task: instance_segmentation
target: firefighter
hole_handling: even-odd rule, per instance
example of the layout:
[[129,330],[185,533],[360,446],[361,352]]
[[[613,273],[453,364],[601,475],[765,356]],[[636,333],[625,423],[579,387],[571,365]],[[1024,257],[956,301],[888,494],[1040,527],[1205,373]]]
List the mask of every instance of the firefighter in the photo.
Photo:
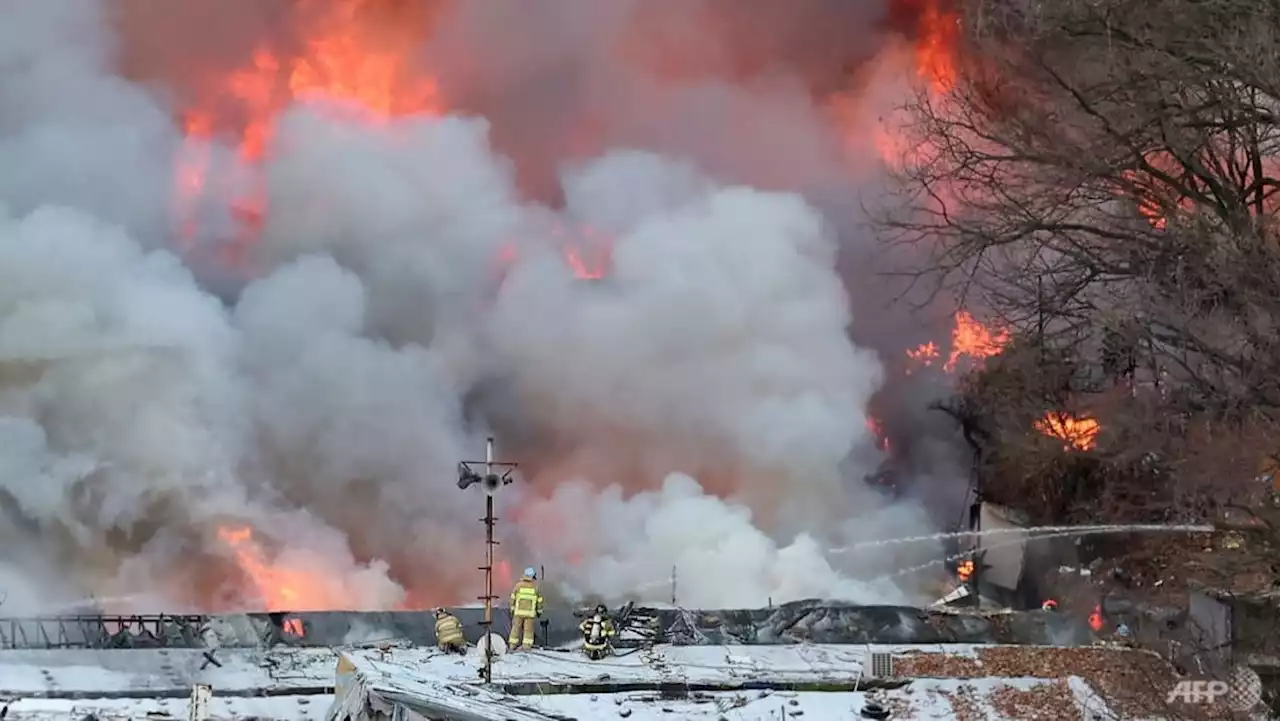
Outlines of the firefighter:
[[435,614],[435,628],[437,647],[443,652],[466,654],[467,648],[460,621],[443,608],[437,608]]
[[515,584],[510,599],[510,606],[512,618],[511,629],[508,640],[508,646],[510,650],[533,647],[536,622],[543,612],[543,598],[536,585],[536,569],[530,567],[525,569],[522,578]]
[[608,614],[607,607],[603,604],[599,604],[591,617],[583,621],[579,627],[584,642],[583,649],[588,658],[594,660],[600,660],[612,653],[611,640],[616,634],[616,629]]

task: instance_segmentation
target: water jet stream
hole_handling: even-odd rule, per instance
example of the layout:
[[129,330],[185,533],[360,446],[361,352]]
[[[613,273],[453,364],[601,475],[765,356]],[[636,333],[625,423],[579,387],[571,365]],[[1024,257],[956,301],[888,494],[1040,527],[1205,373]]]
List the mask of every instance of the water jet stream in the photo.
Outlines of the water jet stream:
[[830,549],[829,553],[845,553],[867,548],[969,537],[980,537],[1015,534],[1025,535],[1027,539],[1034,538],[1057,537],[1076,535],[1094,535],[1120,533],[1208,533],[1216,530],[1214,526],[1206,525],[1128,524],[1110,524],[1108,525],[1044,526],[1020,528],[1005,528],[939,533],[929,535],[867,541],[840,548]]
[[[891,573],[870,578],[860,579],[869,582],[875,582],[889,580],[901,576],[925,570],[935,566],[957,561],[969,557],[974,553],[972,549],[927,562],[919,565],[897,570]],[[1019,545],[1029,539],[1017,539],[1002,542],[983,547],[979,550],[992,550]],[[1053,533],[1033,537],[1037,540],[1069,537],[1078,534],[1072,533]]]

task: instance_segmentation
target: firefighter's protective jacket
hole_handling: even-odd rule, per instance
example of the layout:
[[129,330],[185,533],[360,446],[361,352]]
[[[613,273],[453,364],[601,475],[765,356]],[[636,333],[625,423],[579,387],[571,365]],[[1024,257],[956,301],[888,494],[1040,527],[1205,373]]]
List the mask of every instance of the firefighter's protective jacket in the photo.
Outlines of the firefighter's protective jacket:
[[514,616],[525,618],[532,618],[541,616],[543,612],[543,599],[534,580],[523,576],[516,584],[511,594],[510,603],[511,611]]
[[442,614],[436,618],[435,629],[437,645],[441,647],[458,644],[465,644],[462,628],[459,620],[451,614]]
[[579,628],[584,640],[584,647],[588,649],[595,649],[604,647],[612,637],[616,636],[616,630],[610,618],[596,614],[580,623]]

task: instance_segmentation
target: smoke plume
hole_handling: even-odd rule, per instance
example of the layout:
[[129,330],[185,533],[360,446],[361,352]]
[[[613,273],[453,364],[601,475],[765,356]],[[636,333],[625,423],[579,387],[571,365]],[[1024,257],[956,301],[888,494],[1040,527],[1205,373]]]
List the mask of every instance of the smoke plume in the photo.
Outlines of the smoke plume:
[[[847,70],[890,45],[874,2],[800,2],[790,12],[701,1],[658,13],[637,2],[549,3],[353,3],[388,13],[417,12],[418,25],[371,15],[414,70],[437,79],[446,110],[370,118],[350,101],[313,94],[292,99],[272,120],[270,150],[247,163],[230,134],[192,136],[181,120],[187,104],[209,94],[208,78],[244,64],[258,41],[286,49],[308,46],[295,19],[310,3],[188,4],[151,14],[92,0],[53,0],[9,8],[0,33],[0,549],[6,613],[28,613],[92,596],[115,609],[390,608],[470,601],[476,594],[483,551],[480,495],[455,486],[457,462],[483,459],[485,437],[497,436],[500,456],[521,462],[518,481],[498,494],[502,569],[545,566],[549,582],[568,596],[668,601],[674,567],[680,605],[742,606],[822,596],[875,604],[919,601],[914,589],[868,579],[931,556],[936,549],[830,555],[831,547],[934,530],[920,499],[891,499],[862,481],[884,458],[868,428],[868,407],[887,376],[878,352],[905,346],[868,298],[878,283],[866,261],[871,241],[851,207],[876,172],[865,134],[830,98],[867,96],[867,118],[883,93],[856,85]],[[183,157],[203,159],[202,203],[193,213],[176,207]],[[261,200],[261,217],[250,223],[235,208],[247,192]],[[883,350],[853,344],[859,328],[887,341]]]

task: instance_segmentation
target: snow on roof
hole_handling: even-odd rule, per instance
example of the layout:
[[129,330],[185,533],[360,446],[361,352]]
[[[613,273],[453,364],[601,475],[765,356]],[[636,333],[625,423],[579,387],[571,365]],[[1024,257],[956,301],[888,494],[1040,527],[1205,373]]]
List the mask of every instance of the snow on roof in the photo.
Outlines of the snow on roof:
[[[677,719],[700,719],[734,721],[776,721],[784,707],[790,716],[817,720],[853,718],[870,699],[893,711],[893,719],[911,720],[966,721],[971,718],[998,719],[1028,719],[1038,717],[1029,709],[1048,710],[1042,705],[1045,695],[1060,692],[1063,682],[979,679],[972,681],[927,681],[897,690],[871,694],[838,692],[720,692],[693,694],[687,699],[663,699],[659,694],[642,692],[584,695],[553,695],[520,699],[525,706],[538,711],[585,721],[606,718],[621,718],[622,710],[632,711],[628,721],[649,721]],[[10,703],[6,721],[63,721],[93,715],[102,721],[143,719],[186,718],[187,701],[175,699],[20,699]],[[330,709],[331,697],[286,696],[263,698],[227,698],[215,696],[210,711],[214,719],[270,718],[280,721],[322,721]],[[1072,684],[1080,708],[1101,711],[1086,684]],[[1079,717],[1079,712],[1065,716],[1056,718]]]
[[[1046,681],[1034,679],[977,679],[967,681],[945,680],[921,681],[899,689],[870,692],[804,692],[772,691],[696,693],[685,699],[663,698],[660,694],[639,692],[604,695],[554,695],[525,698],[528,706],[564,717],[590,720],[621,717],[624,709],[631,712],[627,721],[665,721],[673,718],[715,721],[776,721],[783,718],[824,720],[854,719],[869,701],[891,711],[893,720],[973,721],[977,719],[1015,720],[1089,718],[1089,712],[1102,714],[1101,718],[1113,718],[1085,684],[1072,681]],[[1061,700],[1070,704],[1071,711],[1064,716],[1053,710]]]
[[[849,718],[871,699],[894,712],[894,719],[1008,719],[1092,717],[1115,718],[1102,696],[1067,663],[1058,664],[1056,674],[1045,673],[1049,667],[1015,667],[994,656],[985,672],[975,672],[989,648],[966,646],[907,647],[794,645],[790,646],[707,646],[661,647],[594,662],[578,654],[543,650],[504,655],[493,664],[493,694],[467,694],[467,700],[492,709],[496,715],[474,718],[605,718],[623,714],[633,721],[663,718],[754,719],[778,719],[780,710],[816,719]],[[352,680],[346,711],[367,704],[370,697],[409,699],[417,697],[425,704],[437,703],[476,681],[478,656],[450,656],[423,649],[344,651]],[[869,651],[890,652],[902,666],[893,676],[914,676],[910,681],[866,678],[863,662]],[[953,659],[970,665],[957,667],[957,677],[945,678],[946,666],[936,666],[934,675],[924,661],[946,662]],[[1124,664],[1124,649],[1093,649],[1096,655],[1116,654]],[[1057,649],[1039,648],[1029,658],[1041,660]],[[1006,647],[1004,660],[1019,658],[1018,649]]]
[[[660,646],[599,661],[590,661],[579,652],[539,649],[506,654],[493,663],[493,681],[504,684],[593,682],[606,675],[612,684],[672,682],[715,684],[742,682],[764,678],[779,682],[854,682],[860,678],[866,646],[787,645],[783,646]],[[438,653],[433,648],[388,649],[361,649],[342,652],[358,669],[393,679],[408,675],[417,677],[426,676],[444,681],[471,683],[477,679],[478,660],[474,655],[466,657]]]
[[[744,689],[688,691],[689,686],[717,681],[726,685],[770,680],[857,679],[860,664],[852,662],[850,670],[826,666],[840,660],[839,654],[866,653],[865,647],[693,647],[659,649],[657,657],[639,665],[630,661],[640,655],[595,662],[543,652],[524,653],[503,657],[494,667],[496,687],[537,677],[540,689],[514,696],[468,694],[465,700],[494,714],[475,719],[598,719],[619,717],[637,721],[677,718],[740,721],[803,717],[817,719],[853,718],[871,700],[892,711],[894,719],[942,719],[953,720],[1050,718],[1115,717],[1086,681],[1072,677],[1050,679],[1020,678],[919,679],[901,687],[866,691]],[[475,661],[458,657],[435,657],[394,651],[382,657],[362,652],[349,656],[352,674],[362,681],[348,687],[347,703],[330,718],[338,718],[381,697],[370,705],[388,710],[398,699],[438,710],[463,681],[474,681]],[[642,679],[653,683],[653,690],[607,691]],[[796,674],[792,664],[802,659],[813,665],[811,675]],[[597,682],[600,690],[573,692],[575,684]]]
[[[89,698],[75,700],[65,699],[20,698],[7,703],[8,712],[4,721],[77,721],[91,715],[100,721],[133,721],[139,719],[186,719],[188,714],[188,701],[185,697],[181,699],[154,698],[134,699]],[[241,719],[256,718],[283,721],[323,721],[332,704],[332,695],[319,696],[227,697],[214,696],[210,705],[210,713],[213,719]]]
[[331,650],[282,648],[273,650],[223,649],[212,654],[220,666],[209,663],[200,649],[77,650],[0,650],[0,708],[9,708],[4,721],[32,721],[77,719],[92,715],[101,720],[184,717],[194,684],[209,684],[215,690],[210,712],[219,719],[259,717],[293,721],[320,721],[331,707],[337,655]]
[[47,697],[125,694],[186,698],[194,684],[201,683],[212,685],[217,692],[247,695],[265,688],[308,690],[331,687],[337,656],[331,649],[297,649],[282,647],[273,650],[223,649],[212,654],[218,665],[208,662],[201,649],[72,650],[0,650],[0,697],[43,696]]
[[[1004,719],[1117,717],[1108,706],[1128,719],[1123,681],[1150,681],[1149,655],[1121,649],[949,645],[931,646],[663,646],[593,662],[578,653],[537,650],[504,655],[494,662],[494,687],[478,686],[478,651],[466,657],[442,654],[430,648],[224,649],[214,655],[222,667],[209,665],[201,650],[0,651],[0,706],[9,705],[6,721],[31,721],[92,715],[100,719],[183,718],[193,684],[211,684],[215,719],[262,717],[291,721],[317,721],[350,713],[353,719],[367,718],[368,707],[451,708],[467,719],[545,720],[619,718],[624,709],[630,721],[679,718],[739,721],[779,718],[779,709],[807,719],[850,718],[870,699],[893,711],[893,719]],[[896,680],[878,682],[862,672],[868,652],[892,653]],[[341,658],[346,670],[335,676]]]

